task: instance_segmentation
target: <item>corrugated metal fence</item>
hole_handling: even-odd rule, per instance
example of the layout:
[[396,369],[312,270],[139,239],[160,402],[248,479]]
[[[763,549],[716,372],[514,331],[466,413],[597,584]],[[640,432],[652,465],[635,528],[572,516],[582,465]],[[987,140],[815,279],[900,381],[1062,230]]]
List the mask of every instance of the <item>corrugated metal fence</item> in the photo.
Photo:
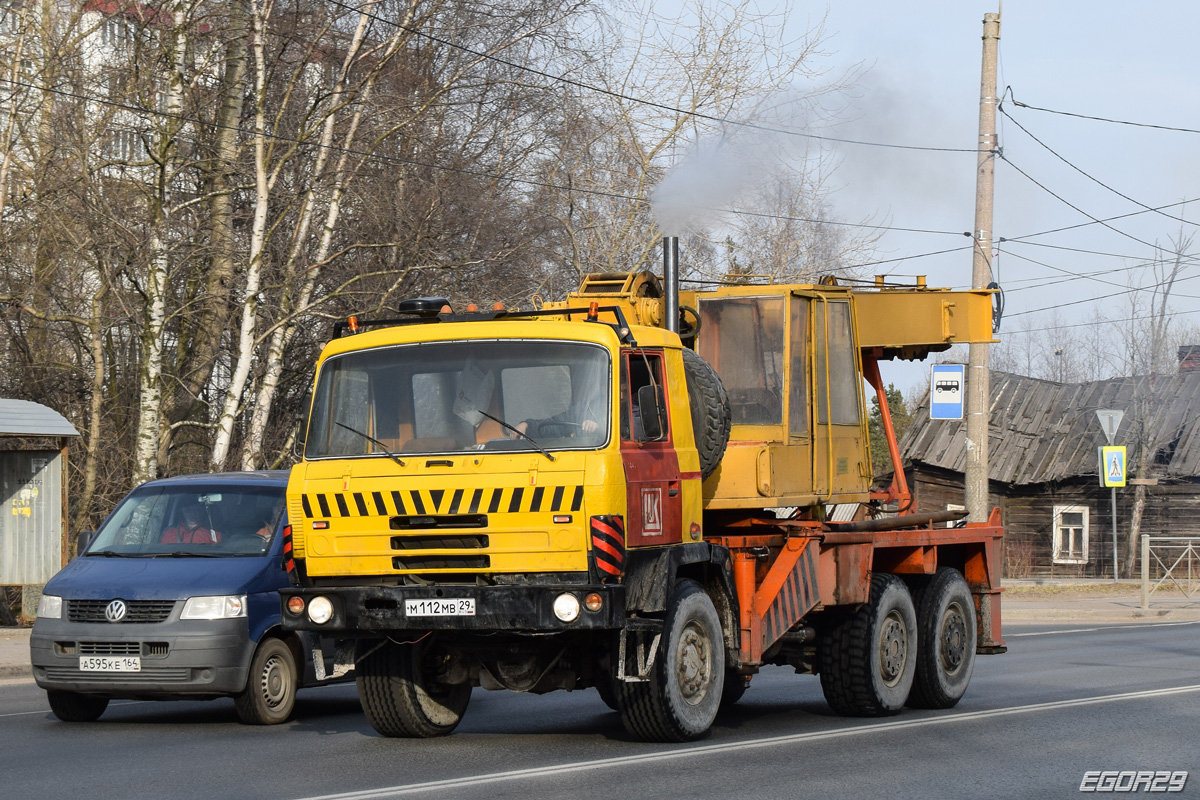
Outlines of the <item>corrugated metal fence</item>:
[[56,450],[0,451],[0,585],[43,584],[61,568],[62,558],[62,454]]

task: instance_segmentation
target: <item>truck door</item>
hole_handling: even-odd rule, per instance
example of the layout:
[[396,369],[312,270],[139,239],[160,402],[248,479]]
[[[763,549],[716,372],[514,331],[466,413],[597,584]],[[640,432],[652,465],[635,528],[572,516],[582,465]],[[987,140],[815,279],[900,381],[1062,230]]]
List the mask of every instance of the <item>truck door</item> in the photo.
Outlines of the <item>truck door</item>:
[[668,421],[660,440],[650,441],[643,430],[636,400],[640,388],[653,385],[661,388],[669,408],[672,401],[663,379],[663,351],[639,349],[623,352],[620,367],[620,419],[621,451],[627,487],[627,544],[632,547],[682,542],[682,502],[680,469],[672,432]]

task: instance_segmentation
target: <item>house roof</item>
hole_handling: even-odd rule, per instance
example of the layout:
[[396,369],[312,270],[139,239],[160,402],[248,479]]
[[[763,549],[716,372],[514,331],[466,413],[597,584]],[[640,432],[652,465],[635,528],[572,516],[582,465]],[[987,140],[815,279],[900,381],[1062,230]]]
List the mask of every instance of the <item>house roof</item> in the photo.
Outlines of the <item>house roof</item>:
[[[1059,383],[993,371],[990,378],[989,473],[991,480],[1020,485],[1097,475],[1097,448],[1107,443],[1095,413],[1099,409],[1118,409],[1125,413],[1113,443],[1128,446],[1130,466],[1137,464],[1141,438],[1154,450],[1155,474],[1168,478],[1200,478],[1200,371],[1168,376],[1121,378],[1077,384]],[[958,472],[966,472],[966,421],[929,419],[929,396],[925,395],[900,443],[902,456],[909,461],[916,461]]]
[[0,436],[79,436],[80,434],[68,420],[56,411],[34,402],[10,399],[0,399]]

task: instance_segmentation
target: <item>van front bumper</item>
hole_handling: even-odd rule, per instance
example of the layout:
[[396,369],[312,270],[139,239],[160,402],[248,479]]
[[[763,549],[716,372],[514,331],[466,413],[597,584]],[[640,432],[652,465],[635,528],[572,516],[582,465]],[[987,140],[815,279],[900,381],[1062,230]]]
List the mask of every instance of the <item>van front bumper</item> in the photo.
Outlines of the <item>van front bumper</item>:
[[[71,691],[117,698],[195,698],[233,695],[244,689],[255,644],[249,637],[246,618],[214,620],[173,620],[151,624],[76,623],[65,620],[38,619],[30,636],[30,653],[34,679],[42,689]],[[139,671],[92,671],[80,669],[83,657],[138,657]]]

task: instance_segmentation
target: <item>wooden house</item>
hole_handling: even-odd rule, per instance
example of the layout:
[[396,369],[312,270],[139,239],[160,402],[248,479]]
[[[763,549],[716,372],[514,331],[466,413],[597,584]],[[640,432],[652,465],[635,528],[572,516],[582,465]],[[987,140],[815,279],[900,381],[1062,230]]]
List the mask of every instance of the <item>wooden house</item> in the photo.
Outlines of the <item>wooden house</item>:
[[[992,371],[990,384],[989,455],[990,492],[993,506],[1001,508],[1006,529],[1005,574],[1009,577],[1107,577],[1113,574],[1113,518],[1110,489],[1100,486],[1098,448],[1107,443],[1095,411],[1111,408],[1125,412],[1113,444],[1127,446],[1131,485],[1116,490],[1117,555],[1123,573],[1135,494],[1144,491],[1145,501],[1140,534],[1200,536],[1200,372],[1188,369],[1181,349],[1181,371],[1175,375],[1115,379],[1078,384],[1066,384]],[[901,441],[901,451],[918,512],[963,508],[967,446],[965,421],[930,420],[927,395]]]

